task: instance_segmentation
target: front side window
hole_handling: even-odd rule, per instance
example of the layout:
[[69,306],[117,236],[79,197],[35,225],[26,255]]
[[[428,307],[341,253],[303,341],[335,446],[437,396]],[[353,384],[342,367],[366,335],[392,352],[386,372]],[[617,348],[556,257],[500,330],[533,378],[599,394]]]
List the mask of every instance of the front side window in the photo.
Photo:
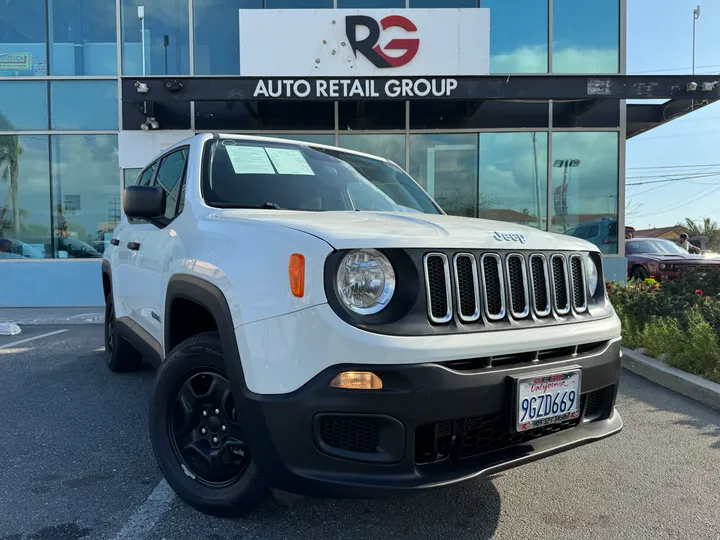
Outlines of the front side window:
[[206,147],[203,186],[203,196],[210,206],[245,208],[274,208],[286,210],[321,211],[347,211],[360,210],[394,212],[417,212],[437,214],[441,211],[420,187],[398,167],[388,162],[337,150],[308,146],[287,145],[280,143],[225,139],[211,141]]
[[184,174],[187,157],[187,149],[182,149],[168,155],[163,159],[158,172],[155,184],[163,188],[166,193],[166,206],[165,217],[169,220],[174,219],[179,213],[177,206],[180,189],[181,185],[184,180]]

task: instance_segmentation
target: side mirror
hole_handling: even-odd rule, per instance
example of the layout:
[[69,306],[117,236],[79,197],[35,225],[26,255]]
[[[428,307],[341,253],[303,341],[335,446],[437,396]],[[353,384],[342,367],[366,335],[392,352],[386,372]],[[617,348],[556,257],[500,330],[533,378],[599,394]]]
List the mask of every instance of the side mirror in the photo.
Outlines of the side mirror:
[[151,220],[164,216],[166,207],[166,197],[165,190],[157,186],[129,186],[124,189],[124,211],[127,217],[132,218],[141,218]]

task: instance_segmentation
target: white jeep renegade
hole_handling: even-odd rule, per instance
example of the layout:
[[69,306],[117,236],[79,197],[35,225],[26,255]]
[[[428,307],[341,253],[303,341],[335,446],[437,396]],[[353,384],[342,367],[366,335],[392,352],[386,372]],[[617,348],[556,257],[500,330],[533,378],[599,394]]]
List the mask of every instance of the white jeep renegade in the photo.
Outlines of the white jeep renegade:
[[509,224],[449,216],[399,167],[385,159],[331,147],[268,138],[205,134],[178,143],[150,164],[124,192],[124,215],[104,256],[102,274],[106,306],[106,358],[111,371],[132,371],[145,359],[158,368],[150,403],[149,428],[156,459],[170,486],[191,506],[215,515],[238,515],[253,509],[272,488],[284,492],[323,496],[373,497],[414,492],[491,474],[613,435],[623,428],[614,406],[621,366],[620,324],[605,292],[600,250],[586,241]]

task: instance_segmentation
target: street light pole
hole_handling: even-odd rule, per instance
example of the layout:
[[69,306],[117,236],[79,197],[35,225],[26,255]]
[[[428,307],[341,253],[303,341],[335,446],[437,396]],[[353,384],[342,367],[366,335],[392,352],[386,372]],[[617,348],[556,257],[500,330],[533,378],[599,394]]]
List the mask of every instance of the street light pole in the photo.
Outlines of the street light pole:
[[700,15],[700,5],[696,5],[698,6],[693,10],[693,30],[692,53],[692,74],[695,75],[695,56],[696,34],[696,22]]

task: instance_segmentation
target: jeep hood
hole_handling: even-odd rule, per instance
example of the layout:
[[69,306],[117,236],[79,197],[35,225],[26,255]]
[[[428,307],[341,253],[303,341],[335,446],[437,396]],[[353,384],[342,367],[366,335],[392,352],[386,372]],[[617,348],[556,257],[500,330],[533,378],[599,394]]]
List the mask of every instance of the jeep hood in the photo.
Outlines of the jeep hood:
[[416,213],[360,212],[347,211],[331,212],[310,212],[275,210],[241,209],[224,209],[213,214],[213,219],[224,220],[251,220],[299,230],[322,239],[336,249],[369,248],[486,249],[571,250],[598,251],[597,247],[587,241],[569,236],[543,232],[533,228],[507,223],[480,219]]

